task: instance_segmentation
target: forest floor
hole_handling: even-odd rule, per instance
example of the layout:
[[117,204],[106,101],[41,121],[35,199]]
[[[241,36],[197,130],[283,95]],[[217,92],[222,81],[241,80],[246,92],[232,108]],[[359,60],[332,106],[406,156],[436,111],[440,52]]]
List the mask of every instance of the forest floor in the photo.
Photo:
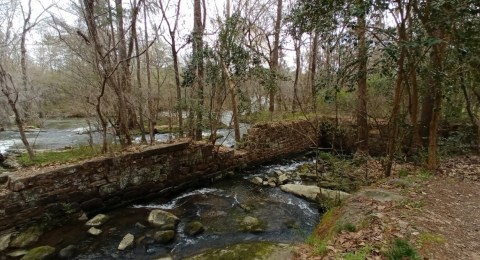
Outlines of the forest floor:
[[[324,245],[311,243],[302,245],[297,248],[296,259],[387,259],[392,250],[394,241],[400,239],[409,243],[419,253],[412,258],[393,257],[389,259],[465,259],[480,260],[480,156],[465,156],[445,159],[436,174],[430,174],[424,170],[412,168],[408,165],[398,165],[393,177],[381,180],[355,194],[339,207],[340,212],[336,220],[337,227],[332,236],[327,239]],[[356,229],[344,230],[338,229],[338,221],[354,223]],[[364,196],[367,190],[371,193],[376,192],[377,196]],[[315,232],[321,232],[323,228],[321,223]],[[377,171],[381,171],[377,162]]]

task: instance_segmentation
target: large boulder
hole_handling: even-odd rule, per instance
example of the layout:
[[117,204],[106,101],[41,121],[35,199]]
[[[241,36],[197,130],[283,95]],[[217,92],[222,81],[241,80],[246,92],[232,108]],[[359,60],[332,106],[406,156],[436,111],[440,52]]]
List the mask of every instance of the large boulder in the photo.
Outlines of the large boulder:
[[134,236],[132,234],[128,233],[128,234],[124,236],[117,249],[122,251],[127,249],[133,246],[134,240]]
[[159,228],[163,230],[174,230],[179,221],[179,218],[173,214],[165,211],[156,209],[151,211],[148,217],[148,222],[154,226]]
[[56,248],[49,246],[41,246],[30,250],[27,254],[22,257],[21,260],[39,260],[48,259],[53,257],[55,253]]
[[319,200],[316,198],[325,198],[329,199],[342,200],[348,197],[350,194],[340,191],[326,189],[322,188],[321,190],[318,186],[311,185],[290,184],[280,185],[280,189],[285,192],[291,193],[298,196],[306,199],[313,202],[317,202]]
[[14,170],[16,170],[22,167],[15,157],[11,156],[7,156],[2,163],[3,167],[9,169]]
[[168,243],[172,241],[175,237],[175,231],[171,230],[167,230],[163,231],[158,231],[154,233],[153,238],[156,242],[164,244],[164,243]]
[[93,218],[87,221],[86,224],[88,226],[97,227],[102,225],[106,222],[108,221],[109,217],[106,215],[102,214],[98,214]]

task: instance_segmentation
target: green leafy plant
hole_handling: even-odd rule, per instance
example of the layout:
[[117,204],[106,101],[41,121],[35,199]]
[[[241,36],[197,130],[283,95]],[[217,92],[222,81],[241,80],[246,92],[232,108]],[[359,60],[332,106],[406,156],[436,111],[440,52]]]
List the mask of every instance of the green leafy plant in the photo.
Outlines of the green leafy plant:
[[403,169],[402,168],[399,172],[399,177],[402,178],[406,177],[410,174],[409,173],[407,170]]

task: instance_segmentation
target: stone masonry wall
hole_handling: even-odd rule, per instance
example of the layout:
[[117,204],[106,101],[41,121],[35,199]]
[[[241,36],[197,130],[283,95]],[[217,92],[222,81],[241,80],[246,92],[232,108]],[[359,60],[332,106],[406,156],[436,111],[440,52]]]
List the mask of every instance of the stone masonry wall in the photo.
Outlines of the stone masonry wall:
[[52,169],[34,170],[24,173],[13,173],[8,176],[9,180],[0,189],[0,231],[45,218],[60,217],[73,212],[93,213],[128,204],[140,200],[148,200],[213,181],[230,174],[232,169],[250,164],[256,164],[273,160],[279,157],[306,151],[311,145],[315,134],[308,122],[294,122],[256,125],[250,129],[240,149],[236,150],[216,147],[210,144],[181,141],[173,144],[164,144],[147,148],[141,151],[128,153],[114,157],[102,157],[70,165],[62,166]]

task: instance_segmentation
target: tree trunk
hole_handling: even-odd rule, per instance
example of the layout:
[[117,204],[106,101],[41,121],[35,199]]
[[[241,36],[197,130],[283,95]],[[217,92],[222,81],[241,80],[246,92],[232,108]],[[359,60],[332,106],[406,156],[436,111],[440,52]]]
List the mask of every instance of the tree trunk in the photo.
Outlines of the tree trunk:
[[[364,155],[368,154],[368,136],[369,128],[368,130],[367,105],[367,72],[368,50],[366,39],[366,13],[364,10],[358,17],[358,25],[357,29],[358,45],[357,59],[359,63],[358,67],[357,82],[357,109],[356,113],[357,121],[357,132],[358,138],[356,154],[360,155]],[[358,2],[363,2],[362,0]]]
[[275,109],[275,95],[278,90],[278,80],[277,80],[279,72],[279,47],[280,35],[282,20],[282,10],[283,0],[277,0],[277,12],[276,16],[275,25],[274,40],[272,53],[271,68],[273,72],[274,78],[274,82],[273,86],[269,90],[269,111],[274,113]]
[[300,104],[298,94],[298,88],[301,70],[301,37],[300,35],[298,39],[294,39],[294,45],[296,56],[296,63],[295,78],[293,88],[293,93],[292,112],[296,112],[297,108]]
[[129,83],[130,76],[129,78],[130,73],[128,64],[127,59],[126,37],[124,28],[122,0],[115,0],[115,5],[117,25],[118,37],[118,48],[120,67],[119,77],[120,81],[116,88],[116,94],[118,98],[119,118],[119,128],[120,142],[122,146],[126,146],[131,145],[131,138],[129,130],[129,115],[132,113],[129,110],[126,92],[128,93],[130,81]]

